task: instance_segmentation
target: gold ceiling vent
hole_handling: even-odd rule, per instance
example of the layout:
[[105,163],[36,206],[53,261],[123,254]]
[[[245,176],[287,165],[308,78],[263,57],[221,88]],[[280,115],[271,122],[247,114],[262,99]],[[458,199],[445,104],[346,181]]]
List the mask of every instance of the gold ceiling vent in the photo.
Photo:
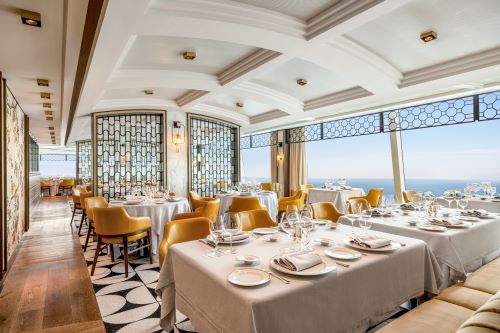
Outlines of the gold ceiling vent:
[[307,80],[300,78],[298,80],[297,78],[297,83],[298,85],[303,86],[307,84],[308,83]]
[[51,94],[47,92],[41,92],[40,95],[41,98],[44,99],[49,99],[51,98]]
[[427,31],[420,34],[420,39],[424,42],[426,43],[434,40],[437,39],[438,36],[436,32],[432,31]]
[[186,51],[182,53],[183,59],[188,60],[194,60],[196,57],[197,56],[195,51]]
[[152,95],[154,94],[154,90],[150,89],[146,89],[145,91],[144,89],[144,93],[147,95]]
[[22,23],[31,26],[37,27],[41,27],[41,17],[40,13],[24,10],[20,9],[20,14],[22,21]]
[[46,108],[51,108],[52,104],[53,103],[42,103],[43,107]]
[[49,85],[49,80],[45,79],[37,79],[37,85],[43,87],[48,87]]

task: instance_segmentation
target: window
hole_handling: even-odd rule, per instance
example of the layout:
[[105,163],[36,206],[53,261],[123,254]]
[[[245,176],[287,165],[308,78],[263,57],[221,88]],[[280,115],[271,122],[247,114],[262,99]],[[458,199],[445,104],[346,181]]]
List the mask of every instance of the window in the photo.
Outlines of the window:
[[76,166],[75,155],[66,155],[44,154],[40,156],[39,167],[39,171],[42,177],[75,177],[76,171]]
[[462,191],[465,185],[470,182],[489,181],[500,190],[500,145],[500,121],[485,121],[456,125],[421,129],[401,132],[406,188],[421,191],[428,190],[439,196],[447,189],[458,189]]
[[240,150],[241,158],[241,175],[242,181],[270,182],[271,178],[270,151],[270,146],[256,148],[244,149]]
[[331,179],[346,178],[348,186],[363,188],[366,192],[371,188],[384,188],[384,193],[390,195],[394,193],[394,186],[392,170],[392,164],[389,134],[385,133],[359,136],[327,140],[313,141],[307,142],[308,176],[308,182],[317,187],[323,186],[326,179]]

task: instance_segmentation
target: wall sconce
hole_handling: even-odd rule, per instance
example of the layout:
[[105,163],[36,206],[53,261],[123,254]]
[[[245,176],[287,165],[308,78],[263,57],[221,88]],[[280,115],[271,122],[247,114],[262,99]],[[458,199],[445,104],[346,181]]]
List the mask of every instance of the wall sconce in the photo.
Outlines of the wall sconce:
[[175,146],[177,154],[181,151],[181,145],[185,143],[185,126],[179,121],[174,121],[173,123],[172,138],[172,142]]
[[284,158],[283,154],[279,153],[277,156],[277,160],[279,161],[283,161],[284,159]]

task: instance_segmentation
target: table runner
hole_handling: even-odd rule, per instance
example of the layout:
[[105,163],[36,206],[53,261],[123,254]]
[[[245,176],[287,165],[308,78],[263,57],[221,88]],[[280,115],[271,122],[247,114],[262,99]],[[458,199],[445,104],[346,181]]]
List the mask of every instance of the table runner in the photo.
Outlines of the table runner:
[[[394,253],[370,253],[356,261],[346,262],[352,266],[348,268],[337,266],[337,271],[320,277],[301,278],[287,275],[292,284],[287,285],[272,277],[268,285],[250,288],[244,288],[231,285],[227,280],[227,275],[239,266],[234,258],[240,254],[253,254],[261,257],[261,264],[253,267],[268,269],[268,261],[283,247],[290,245],[289,241],[270,243],[260,238],[238,247],[240,253],[216,258],[209,258],[205,255],[211,248],[198,241],[176,244],[170,249],[163,265],[156,290],[162,301],[161,325],[166,332],[171,329],[175,319],[175,308],[187,315],[199,332],[346,332],[364,332],[369,327],[387,318],[407,299],[421,295],[426,290],[431,290],[440,283],[441,275],[437,262],[423,241],[388,234],[390,238],[407,244]],[[313,233],[313,237],[331,237],[340,245],[350,230],[347,226],[339,226],[338,230],[333,231],[320,228]],[[321,254],[326,247],[314,246]],[[333,259],[325,258],[330,263]]]
[[335,206],[340,212],[345,212],[346,208],[346,201],[351,197],[364,195],[364,190],[360,188],[354,188],[349,190],[331,189],[313,188],[308,191],[308,203],[325,202],[332,202]]

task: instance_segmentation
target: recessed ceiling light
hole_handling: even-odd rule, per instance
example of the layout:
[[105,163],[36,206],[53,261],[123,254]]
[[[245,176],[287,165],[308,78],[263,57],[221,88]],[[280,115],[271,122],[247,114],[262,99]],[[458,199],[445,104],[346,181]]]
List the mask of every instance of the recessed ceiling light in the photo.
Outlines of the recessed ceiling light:
[[50,99],[51,94],[47,92],[41,92],[40,95],[41,98],[44,99]]
[[56,129],[52,126],[48,127],[49,131],[53,131]]
[[42,103],[43,107],[46,108],[51,108],[52,104],[53,103]]
[[244,104],[241,102],[236,102],[235,105],[240,108],[244,107]]
[[438,36],[436,32],[432,31],[427,31],[420,34],[420,39],[424,42],[426,43],[434,40],[437,39]]
[[53,117],[51,116],[47,116],[46,119],[48,121],[53,121]]
[[196,52],[194,51],[186,51],[182,53],[183,59],[188,60],[194,60],[196,57]]
[[45,110],[44,112],[45,116],[52,116],[53,114],[53,112],[49,110]]
[[39,86],[48,87],[49,85],[49,80],[45,79],[37,79],[37,85]]
[[145,91],[144,89],[144,93],[147,95],[152,95],[154,94],[154,90],[150,89],[146,89]]
[[307,80],[300,78],[298,80],[297,78],[297,83],[298,85],[303,86],[307,84],[308,83]]
[[22,21],[22,23],[30,26],[41,27],[41,17],[40,13],[24,10],[20,9],[20,14]]

